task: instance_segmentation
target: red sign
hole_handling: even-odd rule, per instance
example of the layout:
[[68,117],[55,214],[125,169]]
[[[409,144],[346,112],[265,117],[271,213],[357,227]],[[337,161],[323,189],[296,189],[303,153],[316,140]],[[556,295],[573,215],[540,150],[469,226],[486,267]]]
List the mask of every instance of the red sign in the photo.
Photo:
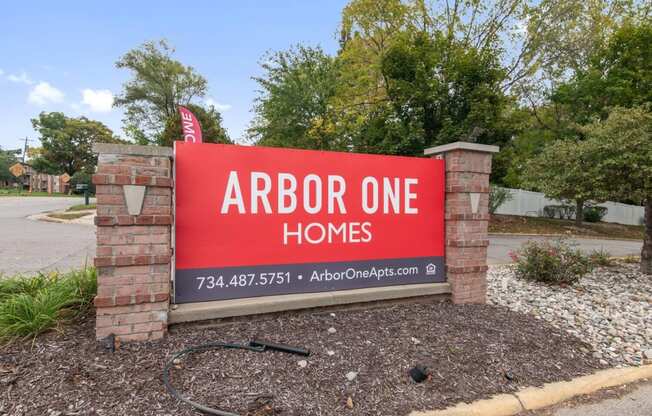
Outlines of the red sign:
[[175,226],[175,299],[176,303],[291,293],[328,291],[366,287],[444,281],[444,161],[433,159],[211,144],[193,145],[177,141],[175,148],[176,221]]
[[198,143],[202,143],[202,136],[201,127],[199,122],[195,115],[189,110],[182,106],[178,107],[181,118],[182,128],[183,137],[185,142]]

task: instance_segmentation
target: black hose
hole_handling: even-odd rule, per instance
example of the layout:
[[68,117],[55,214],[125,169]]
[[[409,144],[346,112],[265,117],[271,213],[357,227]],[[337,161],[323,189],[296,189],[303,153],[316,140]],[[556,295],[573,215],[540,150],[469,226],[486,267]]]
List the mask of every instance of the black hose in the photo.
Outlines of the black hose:
[[240,416],[237,414],[208,407],[193,401],[183,396],[170,384],[169,377],[169,370],[174,365],[174,361],[186,355],[197,352],[202,352],[210,350],[223,348],[228,349],[242,349],[257,352],[261,352],[265,351],[265,346],[260,347],[228,343],[214,342],[192,347],[183,350],[173,355],[171,359],[164,368],[163,373],[163,383],[170,394],[177,399],[189,405],[198,410],[207,414],[219,416]]

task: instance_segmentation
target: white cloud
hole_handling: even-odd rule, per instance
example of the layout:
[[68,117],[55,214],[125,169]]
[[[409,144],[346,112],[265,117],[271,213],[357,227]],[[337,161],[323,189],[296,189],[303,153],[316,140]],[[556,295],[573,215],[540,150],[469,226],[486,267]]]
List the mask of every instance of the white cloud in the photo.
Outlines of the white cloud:
[[114,100],[113,95],[111,91],[106,89],[101,90],[85,89],[82,92],[82,104],[87,105],[92,112],[111,112]]
[[33,82],[25,72],[21,72],[21,73],[17,75],[15,74],[9,74],[7,77],[8,80],[12,82],[18,83],[22,83],[27,85],[31,85],[34,83]]
[[217,110],[222,112],[230,110],[233,107],[229,104],[223,104],[218,102],[212,98],[208,96],[204,101],[206,105],[210,106],[214,106]]
[[46,82],[42,81],[37,84],[30,92],[28,96],[28,101],[33,104],[40,105],[44,105],[48,103],[57,103],[62,102],[64,97],[64,93],[58,89]]
[[4,73],[4,72],[0,67],[0,75],[1,77]]

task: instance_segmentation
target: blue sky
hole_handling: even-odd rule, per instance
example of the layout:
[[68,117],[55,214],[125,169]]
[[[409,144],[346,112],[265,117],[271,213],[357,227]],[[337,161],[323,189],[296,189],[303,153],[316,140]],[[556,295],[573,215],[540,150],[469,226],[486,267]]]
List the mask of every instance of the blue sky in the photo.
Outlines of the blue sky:
[[335,52],[337,45],[336,37],[340,14],[346,0],[308,1],[289,0],[259,1],[248,0],[230,1],[98,1],[13,1],[4,5],[0,18],[0,145],[4,149],[21,147],[24,136],[38,138],[29,121],[41,111],[61,111],[70,116],[85,116],[102,121],[123,137],[120,109],[110,108],[111,96],[119,93],[123,82],[129,78],[129,72],[115,68],[114,63],[122,54],[148,40],[167,39],[176,49],[175,58],[192,67],[208,79],[210,97],[221,110],[225,125],[233,139],[240,138],[252,117],[251,108],[257,85],[250,77],[261,74],[259,63],[266,51],[284,50],[296,43],[322,46],[328,52]]

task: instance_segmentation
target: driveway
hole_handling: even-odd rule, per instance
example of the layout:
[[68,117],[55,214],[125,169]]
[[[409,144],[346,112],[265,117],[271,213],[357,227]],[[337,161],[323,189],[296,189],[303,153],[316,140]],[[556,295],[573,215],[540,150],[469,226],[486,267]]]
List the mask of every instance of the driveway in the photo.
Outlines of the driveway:
[[[576,244],[579,249],[586,253],[589,253],[594,250],[604,250],[610,253],[611,255],[620,257],[633,255],[640,256],[643,241],[576,238],[569,240]],[[517,236],[490,234],[489,238],[490,242],[488,250],[488,262],[490,265],[495,264],[502,264],[511,262],[509,252],[517,250],[521,245],[529,240],[543,241],[548,237],[526,236]]]
[[26,219],[30,215],[47,211],[60,210],[83,202],[83,198],[73,197],[0,197],[0,275],[12,275],[18,273],[32,273],[40,271],[60,270],[62,271],[82,267],[86,264],[91,265],[95,252],[95,227],[90,225],[53,223]]

